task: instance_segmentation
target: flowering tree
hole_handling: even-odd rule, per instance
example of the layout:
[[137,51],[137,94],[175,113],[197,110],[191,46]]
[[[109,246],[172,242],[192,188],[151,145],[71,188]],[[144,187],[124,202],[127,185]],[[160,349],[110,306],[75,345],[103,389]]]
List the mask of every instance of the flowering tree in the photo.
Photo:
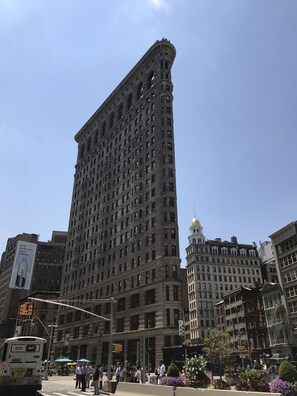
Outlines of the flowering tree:
[[203,356],[196,356],[186,359],[184,367],[184,374],[186,378],[186,384],[190,386],[197,387],[206,385],[209,383],[209,379],[205,373],[206,371],[206,363],[207,363]]

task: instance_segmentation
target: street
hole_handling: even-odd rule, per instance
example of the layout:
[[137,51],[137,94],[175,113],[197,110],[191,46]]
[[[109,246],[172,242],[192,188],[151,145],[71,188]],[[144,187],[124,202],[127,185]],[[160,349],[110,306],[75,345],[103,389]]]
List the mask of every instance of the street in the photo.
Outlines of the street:
[[81,394],[90,395],[94,395],[94,388],[92,387],[86,389],[86,392],[82,392],[80,389],[76,389],[75,386],[76,381],[74,375],[70,375],[68,376],[55,376],[49,377],[49,380],[44,380],[42,383],[42,390],[37,393],[38,395],[47,396],[56,396],[83,395]]

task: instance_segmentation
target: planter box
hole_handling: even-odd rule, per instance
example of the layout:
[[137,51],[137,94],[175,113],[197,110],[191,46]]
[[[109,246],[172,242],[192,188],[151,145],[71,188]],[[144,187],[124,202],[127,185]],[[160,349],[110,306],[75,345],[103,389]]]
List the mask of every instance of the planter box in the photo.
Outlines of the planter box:
[[103,383],[103,391],[112,393],[116,393],[115,392],[117,385],[116,381],[112,380],[111,381],[107,381]]

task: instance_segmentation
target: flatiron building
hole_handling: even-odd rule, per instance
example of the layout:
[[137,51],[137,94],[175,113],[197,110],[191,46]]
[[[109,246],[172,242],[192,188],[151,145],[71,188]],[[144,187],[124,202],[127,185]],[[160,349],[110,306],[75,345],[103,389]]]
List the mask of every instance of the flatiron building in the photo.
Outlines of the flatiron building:
[[[75,136],[78,147],[69,225],[69,236],[60,298],[70,304],[104,317],[109,317],[112,303],[113,321],[112,335],[113,342],[122,346],[114,355],[114,360],[127,360],[132,363],[140,361],[154,368],[158,361],[163,358],[163,348],[180,344],[178,321],[181,319],[182,291],[178,232],[174,140],[171,69],[175,56],[175,48],[167,39],[161,39],[151,47]],[[95,362],[107,363],[110,322],[99,319],[85,312],[64,308],[59,313],[54,345],[56,355],[66,354],[74,360],[83,357]]]

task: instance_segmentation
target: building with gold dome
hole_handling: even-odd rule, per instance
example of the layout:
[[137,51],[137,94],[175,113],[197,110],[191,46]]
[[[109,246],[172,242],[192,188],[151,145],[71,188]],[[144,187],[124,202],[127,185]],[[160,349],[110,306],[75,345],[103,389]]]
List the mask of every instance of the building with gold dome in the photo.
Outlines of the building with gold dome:
[[190,339],[192,343],[197,342],[207,336],[209,329],[217,326],[215,314],[215,305],[223,299],[224,294],[237,289],[241,286],[250,287],[262,286],[261,264],[255,244],[239,244],[236,237],[232,236],[230,241],[224,241],[220,238],[216,238],[212,240],[207,240],[204,235],[202,225],[198,219],[194,217],[191,222],[189,238],[189,244],[186,250],[189,311]]

